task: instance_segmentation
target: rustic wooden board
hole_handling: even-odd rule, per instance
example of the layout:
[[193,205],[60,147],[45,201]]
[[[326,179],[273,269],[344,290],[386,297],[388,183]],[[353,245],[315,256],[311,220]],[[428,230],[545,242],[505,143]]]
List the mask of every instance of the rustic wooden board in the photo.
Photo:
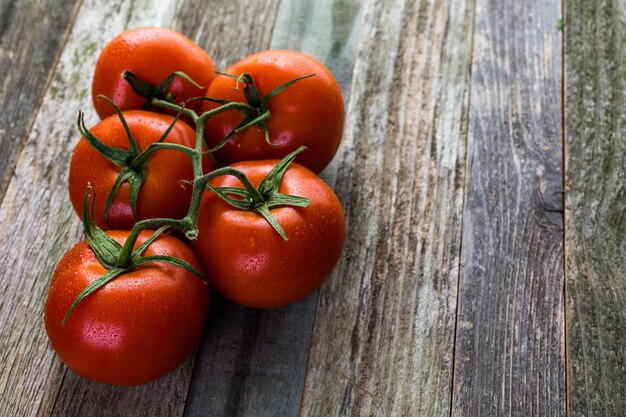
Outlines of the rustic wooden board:
[[0,157],[0,200],[12,175],[17,155],[27,136],[43,94],[50,70],[58,58],[59,52],[77,10],[78,0],[46,1],[20,0],[0,2],[0,72],[2,79],[0,86]]
[[178,0],[174,6],[175,12],[170,24],[171,27],[187,35],[207,51],[214,62],[216,70],[224,70],[240,59],[252,53],[267,48],[271,39],[280,0],[244,1],[213,1],[209,7],[206,0]]
[[594,2],[571,0],[567,2],[566,35],[566,97],[567,193],[566,208],[567,308],[569,415],[573,417],[610,416],[624,415],[626,407],[626,123],[626,0],[607,0]]
[[[89,91],[93,66],[99,50],[112,37],[126,28],[141,25],[161,25],[172,26],[199,40],[236,37],[243,47],[255,43],[263,31],[258,28],[258,17],[275,9],[275,2],[258,3],[244,7],[220,6],[208,8],[186,2],[122,2],[118,4],[95,0],[83,4],[31,131],[17,162],[16,170],[0,208],[1,234],[13,238],[0,241],[0,251],[6,255],[0,271],[7,284],[3,289],[0,315],[3,367],[0,382],[0,409],[12,415],[152,415],[182,415],[193,368],[192,358],[171,375],[144,387],[121,389],[87,381],[66,370],[54,355],[47,341],[42,323],[43,302],[52,270],[62,254],[81,237],[80,227],[67,198],[66,183],[70,151],[78,138],[74,126],[78,109],[86,110],[89,125],[97,120],[91,107]],[[218,16],[226,23],[223,27],[204,24],[204,31],[214,29],[219,35],[200,31],[184,20],[190,4],[200,11]],[[232,45],[216,47],[212,52],[223,55],[216,60],[219,66],[235,57],[224,52],[232,51]]]
[[478,0],[476,6],[468,150],[468,171],[463,220],[462,263],[460,275],[452,416],[493,416],[514,415],[525,416],[565,416],[564,310],[563,301],[562,168],[561,33],[555,28],[561,12],[561,1]]
[[[626,385],[626,120],[626,0],[567,0],[565,75],[562,71],[562,33],[555,28],[562,12],[561,0],[363,0],[274,0],[207,3],[201,0],[136,1],[74,0],[21,0],[0,5],[0,155],[0,278],[0,414],[35,416],[186,416],[223,415],[288,416],[401,415],[438,416],[492,415],[609,416],[624,414]],[[271,47],[304,50],[327,64],[336,74],[349,105],[344,145],[322,178],[335,187],[346,211],[349,233],[344,255],[335,273],[318,293],[290,307],[269,311],[245,309],[214,295],[212,315],[197,353],[169,376],[143,387],[121,388],[90,382],[68,371],[55,356],[42,329],[43,303],[52,270],[62,254],[83,235],[67,198],[66,183],[70,152],[78,138],[74,124],[78,109],[87,110],[88,125],[97,121],[89,93],[93,65],[101,47],[118,32],[137,25],[162,25],[181,30],[205,48],[221,70],[250,52]],[[563,163],[567,172],[565,240],[563,234]],[[567,106],[564,136],[561,99],[564,86]],[[566,138],[565,161],[560,147]]]
[[[185,416],[293,416],[298,414],[303,386],[317,298],[317,294],[313,294],[306,299],[291,306],[275,310],[258,310],[241,307],[215,296],[212,314],[202,341],[185,412]],[[326,64],[337,77],[345,97],[349,95],[356,33],[359,26],[359,1],[293,1],[281,0],[269,45],[258,45],[258,49],[273,48],[293,49],[308,53]],[[325,179],[331,183],[336,167],[332,165],[323,172]]]
[[301,412],[305,416],[384,416],[399,415],[440,416],[449,414],[456,293],[459,259],[466,127],[469,90],[470,43],[472,3],[464,1],[395,0],[386,2],[366,1],[363,5],[363,16],[357,49],[344,146],[339,160],[336,187],[347,217],[348,233],[344,255],[336,271],[320,292]]
[[296,416],[299,409],[310,336],[313,321],[316,296],[312,295],[310,299],[281,309],[267,310],[251,309],[236,305],[220,297],[213,297],[212,315],[202,340],[185,411],[185,416]]

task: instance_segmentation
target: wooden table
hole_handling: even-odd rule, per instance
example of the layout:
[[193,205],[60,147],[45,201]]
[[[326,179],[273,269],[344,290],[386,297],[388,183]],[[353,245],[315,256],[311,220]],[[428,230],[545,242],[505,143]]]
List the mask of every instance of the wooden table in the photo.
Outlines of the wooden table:
[[[351,416],[625,416],[626,407],[626,0],[477,0],[307,0],[203,1],[5,0],[0,3],[0,254],[0,416]],[[79,138],[74,124],[79,108],[87,112],[87,125],[98,121],[90,101],[90,85],[95,59],[105,43],[124,29],[142,25],[168,26],[183,32],[207,50],[221,70],[251,52],[271,48],[301,49],[326,63],[337,76],[347,103],[347,123],[339,155],[322,177],[334,187],[344,206],[348,227],[347,244],[338,267],[319,292],[290,307],[266,311],[246,309],[214,296],[212,314],[197,352],[173,373],[145,387],[121,388],[90,382],[68,371],[51,351],[42,323],[43,303],[53,268],[63,253],[81,238],[81,227],[69,204],[66,184],[70,152]]]

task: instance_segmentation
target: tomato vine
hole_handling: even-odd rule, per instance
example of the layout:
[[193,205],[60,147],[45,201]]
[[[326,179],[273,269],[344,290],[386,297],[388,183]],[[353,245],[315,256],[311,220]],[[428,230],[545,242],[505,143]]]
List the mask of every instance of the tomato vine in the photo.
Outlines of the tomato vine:
[[339,85],[326,66],[309,56],[295,51],[277,50],[261,51],[241,59],[223,72],[215,72],[212,60],[197,44],[174,30],[148,27],[126,30],[106,45],[97,61],[92,82],[92,101],[101,121],[87,130],[84,113],[79,111],[77,125],[82,138],[73,150],[68,180],[70,199],[77,214],[82,217],[85,239],[67,252],[56,266],[46,301],[44,319],[49,340],[60,358],[78,374],[98,381],[120,385],[137,385],[159,378],[180,364],[198,342],[209,311],[211,290],[237,303],[254,308],[276,308],[302,299],[321,285],[339,261],[346,235],[346,222],[341,203],[331,188],[317,176],[335,155],[342,135],[346,110]]
[[[204,143],[204,127],[208,119],[227,110],[238,110],[245,115],[244,121],[237,131],[258,125],[268,134],[264,122],[270,115],[267,104],[271,98],[300,80],[314,75],[308,75],[294,79],[277,88],[262,98],[254,86],[254,81],[246,74],[238,78],[245,80],[246,95],[251,103],[234,102],[219,100],[221,106],[198,115],[194,110],[185,107],[185,103],[176,104],[171,94],[165,94],[166,89],[177,76],[198,85],[182,72],[174,72],[160,85],[154,88],[132,73],[126,72],[121,76],[129,82],[137,94],[145,95],[148,100],[144,107],[158,107],[176,111],[177,115],[159,140],[141,152],[125,120],[122,112],[110,98],[101,96],[112,105],[128,136],[130,150],[114,148],[103,143],[86,129],[82,112],[78,112],[78,130],[93,148],[106,158],[122,168],[105,205],[105,220],[114,197],[123,182],[128,182],[130,187],[130,203],[133,214],[137,220],[136,204],[138,192],[145,178],[145,164],[158,149],[170,149],[185,153],[191,160],[194,176],[190,203],[187,215],[181,219],[159,218],[139,220],[133,226],[122,247],[111,239],[91,220],[92,216],[86,208],[91,193],[87,189],[83,209],[83,225],[88,243],[108,272],[81,292],[72,304],[63,321],[67,320],[74,308],[86,297],[116,277],[146,262],[141,256],[142,250],[134,249],[138,236],[145,230],[157,230],[149,241],[153,240],[167,228],[177,228],[189,239],[195,239],[198,234],[198,213],[203,192],[207,190],[215,193],[222,199],[237,209],[256,212],[263,217],[285,241],[288,237],[269,209],[276,206],[288,206],[307,207],[310,201],[305,197],[281,194],[278,190],[283,174],[298,154],[307,148],[302,146],[282,159],[258,187],[254,187],[243,172],[231,167],[222,167],[207,173],[203,172],[202,160]],[[195,126],[196,139],[194,148],[163,142],[182,114],[190,118]],[[228,187],[216,188],[210,186],[209,181],[223,175],[235,175],[244,185],[244,189]],[[171,263],[202,277],[200,273],[187,264],[175,258],[164,256],[158,260]],[[190,100],[202,99],[216,101],[208,97],[198,97]],[[251,119],[254,113],[261,113],[259,117]],[[227,135],[223,144],[231,137]],[[101,254],[109,254],[107,259]]]

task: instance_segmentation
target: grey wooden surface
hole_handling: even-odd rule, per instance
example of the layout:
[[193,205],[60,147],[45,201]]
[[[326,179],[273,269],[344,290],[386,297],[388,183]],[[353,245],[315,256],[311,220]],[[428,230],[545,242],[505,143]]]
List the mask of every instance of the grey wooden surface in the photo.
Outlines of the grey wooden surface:
[[346,415],[449,415],[456,296],[460,243],[460,231],[469,82],[470,40],[464,35],[471,30],[472,8],[466,1],[400,1],[368,1],[363,4],[363,21],[358,43],[343,147],[338,167],[336,190],[345,207],[348,226],[348,244],[334,277],[324,286],[319,298],[301,414],[313,416]]
[[75,0],[17,1],[3,0],[0,4],[0,72],[2,79],[0,86],[0,166],[0,195],[3,195],[14,168],[17,156],[31,127],[35,115],[51,73],[76,13],[79,2]]
[[617,416],[626,413],[626,95],[626,1],[618,0],[591,2],[572,0],[567,3],[566,52],[566,147],[567,151],[566,206],[566,234],[567,308],[569,413],[572,417]]
[[563,257],[562,84],[562,41],[555,24],[561,15],[561,1],[531,0],[525,1],[479,0],[475,10],[475,18],[465,198],[463,221],[461,266],[455,355],[453,416],[472,415],[565,416],[565,382],[563,280]]
[[[3,0],[0,11],[0,254],[0,416],[575,416],[621,416],[626,408],[626,219],[626,99],[626,0],[526,0],[310,0],[208,1]],[[168,26],[181,31],[206,48],[220,70],[253,51],[275,47],[302,50],[325,62],[338,78],[347,106],[346,130],[340,152],[322,177],[335,188],[344,206],[348,227],[346,247],[337,269],[319,291],[294,306],[265,311],[243,308],[214,295],[211,315],[198,350],[172,374],[147,386],[128,388],[113,387],[84,380],[63,367],[48,344],[42,321],[43,303],[54,264],[81,236],[80,225],[70,206],[66,186],[69,155],[78,138],[74,124],[78,109],[86,110],[88,125],[96,122],[89,92],[94,62],[104,43],[125,29],[142,25]],[[565,31],[557,30],[557,20],[566,17]]]

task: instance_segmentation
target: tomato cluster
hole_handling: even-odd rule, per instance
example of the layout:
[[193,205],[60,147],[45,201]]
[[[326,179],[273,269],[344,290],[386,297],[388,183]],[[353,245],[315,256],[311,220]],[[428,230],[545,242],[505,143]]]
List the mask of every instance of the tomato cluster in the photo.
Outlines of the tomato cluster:
[[243,59],[216,76],[212,61],[200,47],[180,33],[165,28],[139,28],[119,34],[103,50],[97,62],[92,85],[93,104],[102,121],[88,130],[81,112],[77,123],[82,136],[72,155],[69,176],[69,197],[85,228],[85,239],[65,254],[55,269],[45,307],[45,326],[53,348],[68,367],[87,378],[118,385],[135,385],[149,382],[175,369],[196,346],[209,311],[209,286],[227,298],[251,308],[274,308],[298,301],[320,286],[338,262],[345,239],[345,222],[341,204],[332,190],[316,174],[326,167],[339,147],[345,115],[342,95],[335,79],[324,65],[303,53],[283,50],[262,51]]

